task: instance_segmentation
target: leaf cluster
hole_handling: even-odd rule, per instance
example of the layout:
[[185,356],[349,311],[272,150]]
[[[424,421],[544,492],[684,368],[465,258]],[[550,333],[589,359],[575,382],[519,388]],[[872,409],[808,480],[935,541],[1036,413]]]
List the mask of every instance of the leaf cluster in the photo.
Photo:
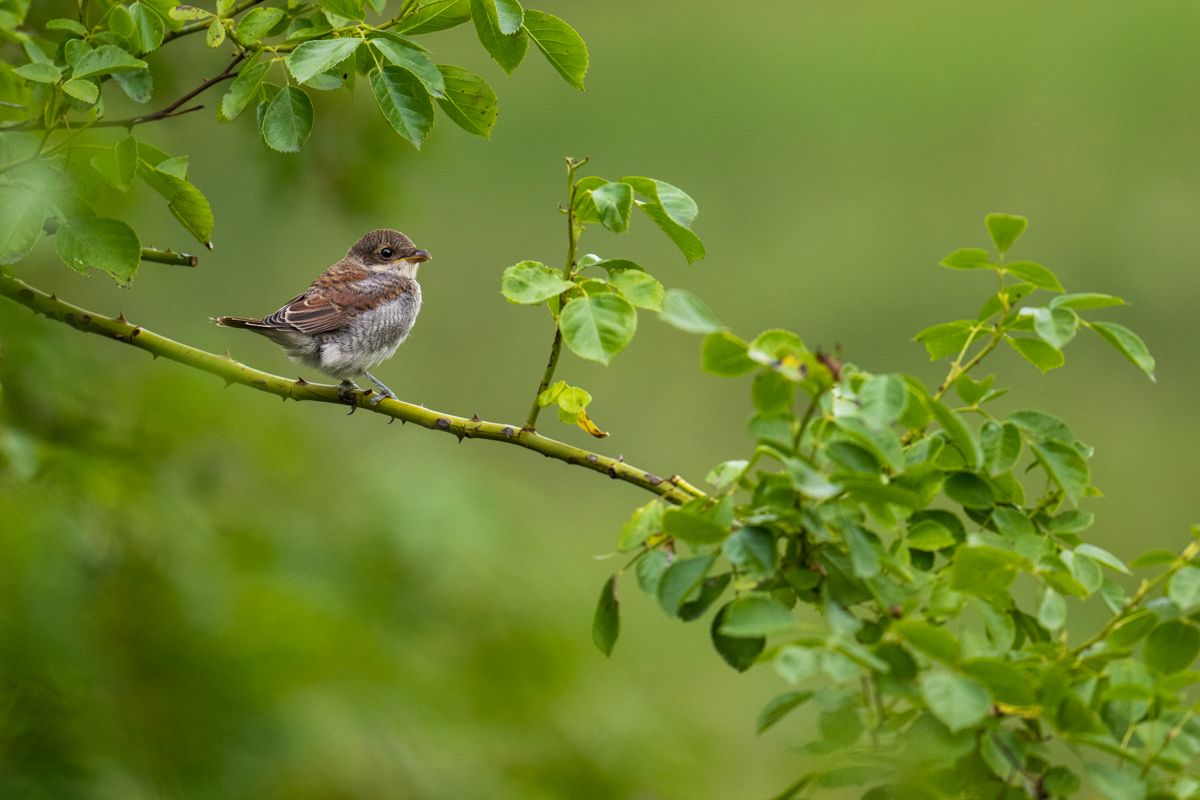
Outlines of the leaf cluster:
[[[1195,797],[1200,738],[1194,664],[1200,650],[1200,540],[1179,554],[1153,552],[1128,563],[1085,539],[1094,515],[1080,505],[1096,493],[1089,464],[1093,451],[1062,420],[1039,410],[995,411],[995,376],[974,377],[980,363],[1003,341],[1043,370],[1062,364],[1062,350],[1080,326],[1093,330],[1152,378],[1154,363],[1141,340],[1125,327],[1084,318],[1094,309],[1120,305],[1120,299],[1100,294],[1068,294],[1046,266],[1005,257],[1027,224],[1016,215],[990,215],[986,220],[995,250],[959,249],[941,262],[951,269],[991,272],[998,282],[977,317],[927,329],[917,336],[933,357],[951,359],[946,380],[934,390],[908,374],[870,372],[807,347],[797,334],[775,328],[746,341],[720,326],[707,311],[679,308],[663,317],[687,331],[703,333],[702,365],[712,375],[750,378],[752,453],[715,466],[707,477],[713,492],[674,507],[657,498],[636,510],[620,531],[616,547],[633,558],[606,582],[595,616],[594,639],[609,654],[619,634],[619,585],[628,575],[671,616],[686,622],[704,618],[716,653],[737,671],[768,663],[791,687],[764,707],[757,724],[761,733],[807,705],[817,720],[801,748],[817,765],[779,797],[816,796],[834,786],[862,786],[864,798],[951,797]],[[1073,642],[1065,625],[1077,606],[1089,601],[1109,609],[1109,621],[1088,638]],[[1130,593],[1128,575],[1156,569]]]
[[[209,202],[187,175],[187,156],[170,156],[129,135],[116,139],[100,129],[127,129],[200,109],[187,103],[211,87],[229,81],[217,109],[217,120],[230,123],[251,109],[265,146],[280,153],[297,153],[312,133],[315,111],[311,92],[355,91],[360,78],[384,119],[400,137],[419,149],[433,129],[436,106],[459,127],[474,135],[489,138],[497,119],[497,96],[484,78],[460,66],[437,64],[415,37],[473,22],[481,44],[508,73],[520,64],[531,41],[566,82],[582,90],[588,53],[578,33],[559,17],[522,7],[518,0],[404,0],[393,16],[384,17],[386,0],[319,0],[313,3],[218,0],[210,7],[177,4],[174,0],[139,0],[126,3],[81,4],[79,18],[51,19],[38,31],[25,24],[28,2],[0,14],[0,36],[20,47],[5,51],[11,62],[0,65],[0,265],[21,261],[44,234],[57,233],[57,253],[73,270],[99,269],[123,285],[132,281],[144,254],[139,235],[127,222],[100,214],[113,193],[128,194],[137,182],[162,196],[170,212],[197,241],[211,248],[214,220]],[[226,70],[162,109],[121,120],[107,114],[106,85],[135,103],[148,104],[154,95],[156,53],[191,34],[202,35],[209,49],[229,49],[233,60]]]

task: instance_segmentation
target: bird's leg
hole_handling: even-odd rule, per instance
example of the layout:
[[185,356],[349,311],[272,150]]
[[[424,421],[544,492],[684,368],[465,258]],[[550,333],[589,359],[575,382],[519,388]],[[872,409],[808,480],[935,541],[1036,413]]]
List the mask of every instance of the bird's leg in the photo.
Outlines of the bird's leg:
[[346,379],[341,381],[338,387],[338,397],[341,402],[356,407],[357,405],[356,399],[353,397],[352,392],[362,392],[363,390],[353,381]]
[[371,405],[376,405],[385,397],[395,400],[399,398],[384,384],[368,372],[363,371],[364,376],[366,377],[381,390],[382,393],[370,399]]

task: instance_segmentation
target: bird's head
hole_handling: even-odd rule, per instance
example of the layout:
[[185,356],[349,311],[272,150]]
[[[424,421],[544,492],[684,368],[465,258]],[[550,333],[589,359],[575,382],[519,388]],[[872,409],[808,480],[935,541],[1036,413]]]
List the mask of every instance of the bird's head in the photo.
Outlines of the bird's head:
[[427,251],[416,248],[412,241],[404,234],[392,229],[378,229],[366,234],[360,238],[346,255],[359,261],[370,270],[377,271],[394,271],[415,278],[418,264],[430,260],[431,256]]

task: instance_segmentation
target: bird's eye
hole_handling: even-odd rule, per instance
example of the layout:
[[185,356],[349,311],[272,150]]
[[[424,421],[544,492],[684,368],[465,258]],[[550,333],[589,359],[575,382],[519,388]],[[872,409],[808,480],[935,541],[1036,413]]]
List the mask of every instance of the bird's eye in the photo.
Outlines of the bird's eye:
[[380,250],[380,256],[386,260],[390,260],[394,255],[394,250],[389,247],[385,247]]

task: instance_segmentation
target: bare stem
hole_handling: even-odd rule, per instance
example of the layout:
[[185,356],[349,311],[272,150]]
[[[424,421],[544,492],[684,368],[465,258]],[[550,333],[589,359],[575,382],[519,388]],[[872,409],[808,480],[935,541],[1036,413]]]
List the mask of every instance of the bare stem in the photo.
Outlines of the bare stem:
[[188,267],[197,267],[199,263],[199,257],[169,249],[149,248],[142,248],[141,255],[141,261]]
[[[577,160],[568,156],[567,160],[568,178],[568,199],[566,211],[568,234],[568,243],[567,258],[563,270],[563,278],[570,281],[573,277],[576,263],[577,246],[582,229],[577,226],[574,209],[576,191],[575,172],[588,161],[587,157]],[[524,427],[528,431],[535,430],[536,421],[542,407],[539,401],[540,396],[550,385],[554,375],[562,346],[561,322],[556,318],[556,327],[549,358]],[[559,312],[563,306],[561,294],[559,300]]]
[[[220,377],[228,384],[237,383],[287,399],[345,405],[336,386],[310,383],[302,379],[291,380],[245,366],[227,355],[221,356],[178,342],[128,322],[124,317],[110,318],[62,301],[14,278],[0,275],[0,294],[49,318],[69,325],[78,330],[136,347],[150,353]],[[440,412],[406,402],[388,399],[372,404],[373,394],[369,392],[352,392],[349,399],[354,408],[416,424],[429,429],[454,435],[460,439],[483,439],[511,444],[630,483],[676,504],[682,504],[701,492],[678,477],[663,478],[624,461],[561,442],[511,424],[482,421],[477,417],[465,418]]]

